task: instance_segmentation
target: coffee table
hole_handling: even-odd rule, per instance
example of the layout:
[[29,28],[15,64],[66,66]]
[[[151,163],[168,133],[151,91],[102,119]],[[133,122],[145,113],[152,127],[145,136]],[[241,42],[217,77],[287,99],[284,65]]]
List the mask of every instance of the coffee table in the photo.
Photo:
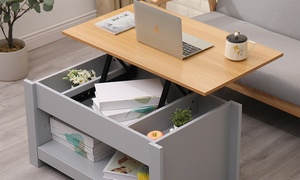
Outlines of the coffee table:
[[[214,47],[210,49],[183,61],[144,45],[136,42],[134,29],[128,31],[118,35],[113,35],[95,27],[94,23],[126,10],[133,11],[133,7],[129,6],[125,8],[63,31],[64,34],[107,53],[111,56],[105,60],[106,55],[86,62],[75,67],[103,67],[109,66],[109,59],[114,56],[122,61],[143,69],[163,78],[168,82],[172,82],[197,93],[192,93],[168,104],[134,123],[129,127],[116,122],[112,119],[104,116],[70,97],[92,89],[94,82],[90,81],[84,85],[69,89],[61,78],[68,70],[60,72],[35,82],[25,80],[24,86],[25,92],[30,162],[37,167],[41,166],[43,162],[47,163],[73,178],[86,179],[103,179],[103,170],[110,158],[104,158],[98,162],[92,163],[63,146],[53,140],[50,129],[49,117],[54,116],[73,127],[127,154],[149,166],[151,178],[159,180],[166,179],[198,179],[200,173],[204,179],[239,179],[239,161],[241,121],[241,105],[232,101],[227,102],[216,97],[207,95],[231,82],[280,57],[283,53],[258,44],[247,60],[240,62],[233,62],[224,58],[225,38],[228,33],[184,17],[182,17],[184,31],[214,43]],[[160,139],[153,141],[145,135],[154,128],[167,129],[173,125],[168,116],[178,107],[185,108],[191,106],[195,113],[193,121],[174,131],[168,133]],[[106,80],[101,76],[101,82]]]
[[181,60],[140,43],[136,39],[135,29],[129,30],[118,35],[114,35],[96,27],[94,23],[117,14],[128,10],[134,12],[132,5],[126,7],[63,31],[63,34],[72,38],[102,51],[117,58],[147,71],[165,79],[199,94],[205,96],[215,91],[257,69],[275,60],[283,55],[283,53],[260,44],[257,44],[246,60],[239,62],[231,61],[225,58],[224,54],[226,37],[229,33],[189,18],[181,16],[183,27],[183,31],[190,34],[210,42],[215,46],[185,60]]

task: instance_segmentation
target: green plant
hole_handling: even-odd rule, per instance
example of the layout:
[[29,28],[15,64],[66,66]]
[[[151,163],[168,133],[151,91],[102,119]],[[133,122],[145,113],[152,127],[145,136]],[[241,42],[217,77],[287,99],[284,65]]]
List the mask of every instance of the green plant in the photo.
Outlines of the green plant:
[[137,174],[138,180],[149,180],[149,167],[146,165],[142,165],[140,166],[139,166]]
[[[26,13],[33,9],[38,13],[42,12],[41,11],[41,7],[46,12],[53,10],[54,0],[0,0],[0,27],[4,36],[7,41],[8,45],[8,49],[12,49],[17,47],[16,46],[13,40],[13,32],[14,28],[13,28],[16,21]],[[9,30],[5,31],[5,28],[7,24],[8,29]],[[20,49],[22,48],[21,46]]]
[[191,121],[192,119],[191,109],[189,108],[185,109],[177,108],[176,109],[171,115],[171,119],[174,125],[178,127],[179,127]]

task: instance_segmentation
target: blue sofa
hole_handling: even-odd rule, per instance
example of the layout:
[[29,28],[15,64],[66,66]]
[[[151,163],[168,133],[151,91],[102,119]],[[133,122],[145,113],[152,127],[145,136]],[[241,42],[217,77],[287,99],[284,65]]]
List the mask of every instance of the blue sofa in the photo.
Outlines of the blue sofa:
[[246,35],[251,40],[278,50],[284,53],[283,57],[249,74],[238,81],[231,84],[228,87],[266,103],[296,116],[300,117],[300,18],[300,0],[294,0],[219,0],[209,0],[209,3],[211,12],[195,17],[194,19],[226,31],[232,33],[237,30]]

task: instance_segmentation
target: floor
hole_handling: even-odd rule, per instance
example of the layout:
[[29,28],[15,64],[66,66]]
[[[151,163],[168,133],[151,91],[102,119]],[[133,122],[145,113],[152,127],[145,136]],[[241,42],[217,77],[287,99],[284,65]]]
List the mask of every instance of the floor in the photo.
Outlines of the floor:
[[[23,80],[13,82],[0,82],[0,180],[61,180],[70,179],[70,178],[50,167],[46,165],[40,168],[36,168],[29,163],[28,141],[24,99]],[[30,68],[28,76],[26,78],[32,81],[36,80],[73,65],[98,56],[103,53],[67,38],[62,40],[34,50],[29,53],[30,62],[29,63]]]

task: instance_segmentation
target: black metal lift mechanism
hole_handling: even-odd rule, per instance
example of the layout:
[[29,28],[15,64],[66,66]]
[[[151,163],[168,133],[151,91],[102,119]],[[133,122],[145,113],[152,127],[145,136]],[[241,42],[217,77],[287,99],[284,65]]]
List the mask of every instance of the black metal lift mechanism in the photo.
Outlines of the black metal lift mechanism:
[[[163,85],[163,90],[161,96],[158,106],[158,108],[159,108],[165,105],[166,100],[168,95],[169,90],[172,82],[168,80],[165,80],[164,87]],[[103,69],[101,77],[99,82],[102,83],[102,82],[106,82],[107,77],[110,67],[111,62],[113,59],[114,58],[110,55],[107,55],[106,61],[104,66]],[[136,76],[137,71],[135,66],[132,67],[134,68],[129,68],[123,61],[116,58],[124,68],[127,72],[127,73],[131,75],[132,78]],[[176,84],[175,84],[176,86],[184,96],[191,92],[187,92],[180,86]]]

